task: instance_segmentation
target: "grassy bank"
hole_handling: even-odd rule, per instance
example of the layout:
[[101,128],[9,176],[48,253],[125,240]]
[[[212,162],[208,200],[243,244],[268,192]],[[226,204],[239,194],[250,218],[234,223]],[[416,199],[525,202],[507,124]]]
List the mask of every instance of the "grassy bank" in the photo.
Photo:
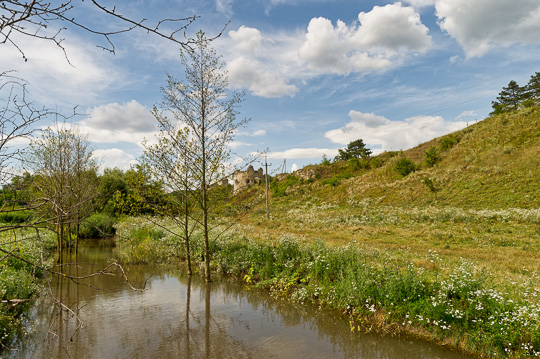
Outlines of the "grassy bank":
[[[508,248],[515,246],[532,255],[528,260],[510,266],[496,256],[486,261],[472,249],[473,255],[467,255],[468,249],[484,247],[477,242],[468,241],[459,236],[450,239],[436,235],[445,226],[477,228],[478,241],[490,236],[480,228],[510,228],[524,237],[533,232],[539,214],[533,210],[490,213],[456,209],[437,210],[428,208],[411,211],[386,207],[363,208],[363,215],[336,216],[335,207],[311,206],[288,216],[302,223],[314,231],[311,235],[284,234],[278,220],[236,227],[233,232],[213,243],[213,270],[232,275],[246,283],[302,303],[311,303],[341,312],[349,318],[352,331],[377,331],[383,333],[412,335],[485,357],[527,357],[540,355],[540,281],[536,273],[538,262],[530,260],[538,253],[536,247],[524,250],[518,235]],[[141,218],[132,218],[117,225],[124,260],[135,262],[177,261],[182,259],[183,251],[181,241]],[[355,239],[352,231],[348,242],[344,237],[349,227],[372,233],[379,231],[383,234],[369,240]],[[330,235],[328,228],[343,233],[333,244],[314,233]],[[202,244],[197,240],[192,242],[193,257],[201,259]],[[487,250],[496,251],[497,240],[485,242]],[[402,227],[415,228],[416,236],[398,231]],[[167,228],[168,223],[164,221],[159,224]],[[288,226],[294,225],[289,219]]]
[[43,251],[48,249],[55,244],[53,241],[49,241],[35,238],[35,232],[13,230],[0,233],[0,246],[2,250],[12,254],[8,255],[4,252],[0,254],[0,350],[2,350],[15,333],[21,328],[20,323],[22,313],[31,305],[32,301],[38,294],[39,289],[37,284],[37,280],[43,273],[23,260],[34,263],[42,263],[45,255]]

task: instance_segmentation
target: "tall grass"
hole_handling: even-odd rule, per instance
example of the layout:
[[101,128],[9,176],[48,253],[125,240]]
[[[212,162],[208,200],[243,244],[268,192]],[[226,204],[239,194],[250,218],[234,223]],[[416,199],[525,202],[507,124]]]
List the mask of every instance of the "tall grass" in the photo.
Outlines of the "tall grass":
[[[255,240],[238,231],[213,242],[212,249],[213,269],[233,276],[246,283],[301,303],[310,303],[340,311],[350,319],[351,331],[376,329],[382,332],[406,333],[453,346],[467,352],[486,356],[515,357],[540,356],[540,281],[535,273],[529,273],[521,282],[497,283],[491,272],[464,258],[457,263],[447,263],[441,259],[438,252],[431,251],[421,259],[434,264],[431,269],[416,266],[412,261],[388,251],[366,247],[353,241],[344,246],[329,246],[321,241],[307,241],[288,236]],[[147,239],[166,251],[164,255],[170,260],[170,238],[165,235],[157,239],[147,232]],[[202,253],[202,245],[199,239],[193,241],[194,253]],[[134,228],[133,222],[130,226],[136,240],[145,226]],[[138,251],[134,247],[124,246],[125,251]],[[177,245],[177,258],[181,257],[181,245]],[[147,247],[146,241],[140,241],[142,247]]]

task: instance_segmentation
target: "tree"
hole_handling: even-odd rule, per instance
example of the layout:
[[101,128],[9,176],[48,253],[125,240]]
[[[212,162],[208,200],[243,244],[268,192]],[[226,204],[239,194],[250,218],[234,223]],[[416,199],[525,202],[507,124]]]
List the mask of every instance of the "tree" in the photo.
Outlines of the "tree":
[[540,104],[540,72],[536,72],[535,75],[532,75],[528,83],[525,88],[525,92],[528,99],[530,100],[536,105]]
[[335,159],[338,161],[348,160],[354,158],[369,158],[373,152],[367,148],[362,139],[357,140],[353,141],[348,144],[347,148],[338,150],[338,154]]
[[[230,159],[231,153],[228,145],[233,140],[236,130],[247,123],[248,119],[238,120],[238,106],[243,100],[244,93],[227,91],[228,79],[221,60],[209,43],[203,32],[197,32],[193,51],[181,51],[181,61],[185,69],[185,81],[181,82],[169,75],[166,87],[162,89],[163,100],[159,107],[154,108],[154,115],[159,124],[160,134],[156,147],[147,147],[146,154],[148,162],[155,165],[155,175],[167,185],[168,189],[190,194],[201,217],[191,217],[200,225],[204,243],[205,280],[210,281],[210,231],[212,227],[210,216],[211,209],[223,198],[222,192],[212,187],[234,171],[227,171],[226,162]],[[172,171],[168,176],[166,171]]]
[[58,253],[62,252],[64,244],[71,245],[72,224],[75,226],[78,235],[78,227],[82,220],[92,212],[92,202],[97,192],[97,164],[92,155],[92,150],[86,135],[80,133],[77,128],[68,128],[57,125],[54,129],[49,127],[43,131],[41,137],[32,140],[26,162],[28,167],[34,172],[34,188],[37,200],[44,204],[37,207],[42,217],[54,216],[50,220],[57,237]]
[[503,87],[503,90],[499,94],[496,101],[492,101],[492,108],[495,110],[490,114],[497,114],[503,112],[514,111],[518,109],[520,104],[524,97],[524,89],[518,85],[516,81],[513,80],[509,82],[508,87]]
[[[22,37],[31,37],[53,42],[65,53],[65,49],[62,44],[64,31],[70,26],[81,29],[88,33],[102,37],[107,44],[100,47],[114,54],[115,48],[112,37],[135,29],[139,29],[166,39],[188,49],[193,40],[186,39],[183,31],[197,19],[196,15],[183,18],[170,18],[159,20],[152,24],[148,24],[147,19],[135,19],[123,14],[118,8],[124,3],[104,5],[102,1],[92,0],[86,2],[76,3],[72,0],[67,0],[63,2],[53,2],[41,0],[11,0],[0,2],[0,44],[7,43],[12,45],[18,50],[25,61],[27,60],[23,49],[18,39]],[[108,19],[101,22],[101,27],[94,27],[85,16],[77,15],[96,9]],[[114,24],[110,31],[102,28],[104,23]],[[94,9],[84,9],[85,5]],[[172,28],[167,26],[174,24]]]

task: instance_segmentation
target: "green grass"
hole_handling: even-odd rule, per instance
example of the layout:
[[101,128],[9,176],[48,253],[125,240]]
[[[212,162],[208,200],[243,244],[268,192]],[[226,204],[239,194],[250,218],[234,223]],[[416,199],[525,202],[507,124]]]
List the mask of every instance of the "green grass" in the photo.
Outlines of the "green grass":
[[[539,329],[540,307],[540,186],[540,108],[529,108],[519,112],[504,114],[487,119],[455,133],[435,139],[404,152],[386,152],[371,159],[370,166],[359,166],[345,161],[308,166],[312,178],[304,181],[293,175],[271,182],[270,220],[266,220],[264,187],[253,187],[234,196],[221,214],[223,220],[239,220],[239,224],[229,236],[213,243],[214,269],[231,274],[243,281],[296,301],[313,303],[340,311],[349,318],[352,330],[414,335],[484,357],[527,357],[540,355]],[[126,257],[154,258],[165,261],[182,261],[182,243],[165,234],[159,238],[141,240],[143,250],[139,253],[125,242],[123,246]],[[400,158],[408,158],[419,167],[404,177],[394,170]],[[191,248],[196,263],[201,260],[202,246],[195,240]],[[251,214],[242,218],[234,207],[247,204]],[[133,232],[134,222],[116,227],[128,236]]]
[[[48,241],[47,238],[39,239],[34,237],[30,231],[7,231],[0,233],[0,245],[1,249],[14,255],[7,255],[3,251],[0,255],[0,300],[5,303],[0,303],[0,351],[20,327],[21,314],[29,307],[30,303],[24,300],[35,298],[38,293],[38,287],[36,283],[37,278],[43,274],[39,269],[25,262],[41,263],[42,254],[41,252],[42,248],[49,248],[53,242]],[[23,300],[18,302],[10,302],[10,300]]]

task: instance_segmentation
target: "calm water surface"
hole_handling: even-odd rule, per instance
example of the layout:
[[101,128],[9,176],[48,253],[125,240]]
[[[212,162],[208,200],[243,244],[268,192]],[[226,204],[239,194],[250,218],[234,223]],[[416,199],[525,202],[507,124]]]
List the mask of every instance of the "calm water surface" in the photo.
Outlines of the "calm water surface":
[[[134,287],[142,288],[146,282],[145,290],[141,292],[130,289],[120,271],[113,271],[114,275],[103,275],[84,280],[78,285],[66,279],[52,283],[48,295],[41,298],[29,313],[28,327],[32,333],[13,343],[10,350],[1,354],[1,358],[234,358],[357,358],[372,359],[441,358],[455,359],[468,357],[439,347],[417,341],[368,335],[351,334],[348,322],[334,313],[275,299],[264,293],[254,292],[221,278],[207,285],[198,277],[188,279],[181,271],[153,266],[130,266],[126,271]],[[64,267],[66,273],[82,276],[105,267],[113,256],[111,242],[104,241],[86,244],[70,261],[80,263]],[[60,299],[71,311],[51,303],[52,296]]]

